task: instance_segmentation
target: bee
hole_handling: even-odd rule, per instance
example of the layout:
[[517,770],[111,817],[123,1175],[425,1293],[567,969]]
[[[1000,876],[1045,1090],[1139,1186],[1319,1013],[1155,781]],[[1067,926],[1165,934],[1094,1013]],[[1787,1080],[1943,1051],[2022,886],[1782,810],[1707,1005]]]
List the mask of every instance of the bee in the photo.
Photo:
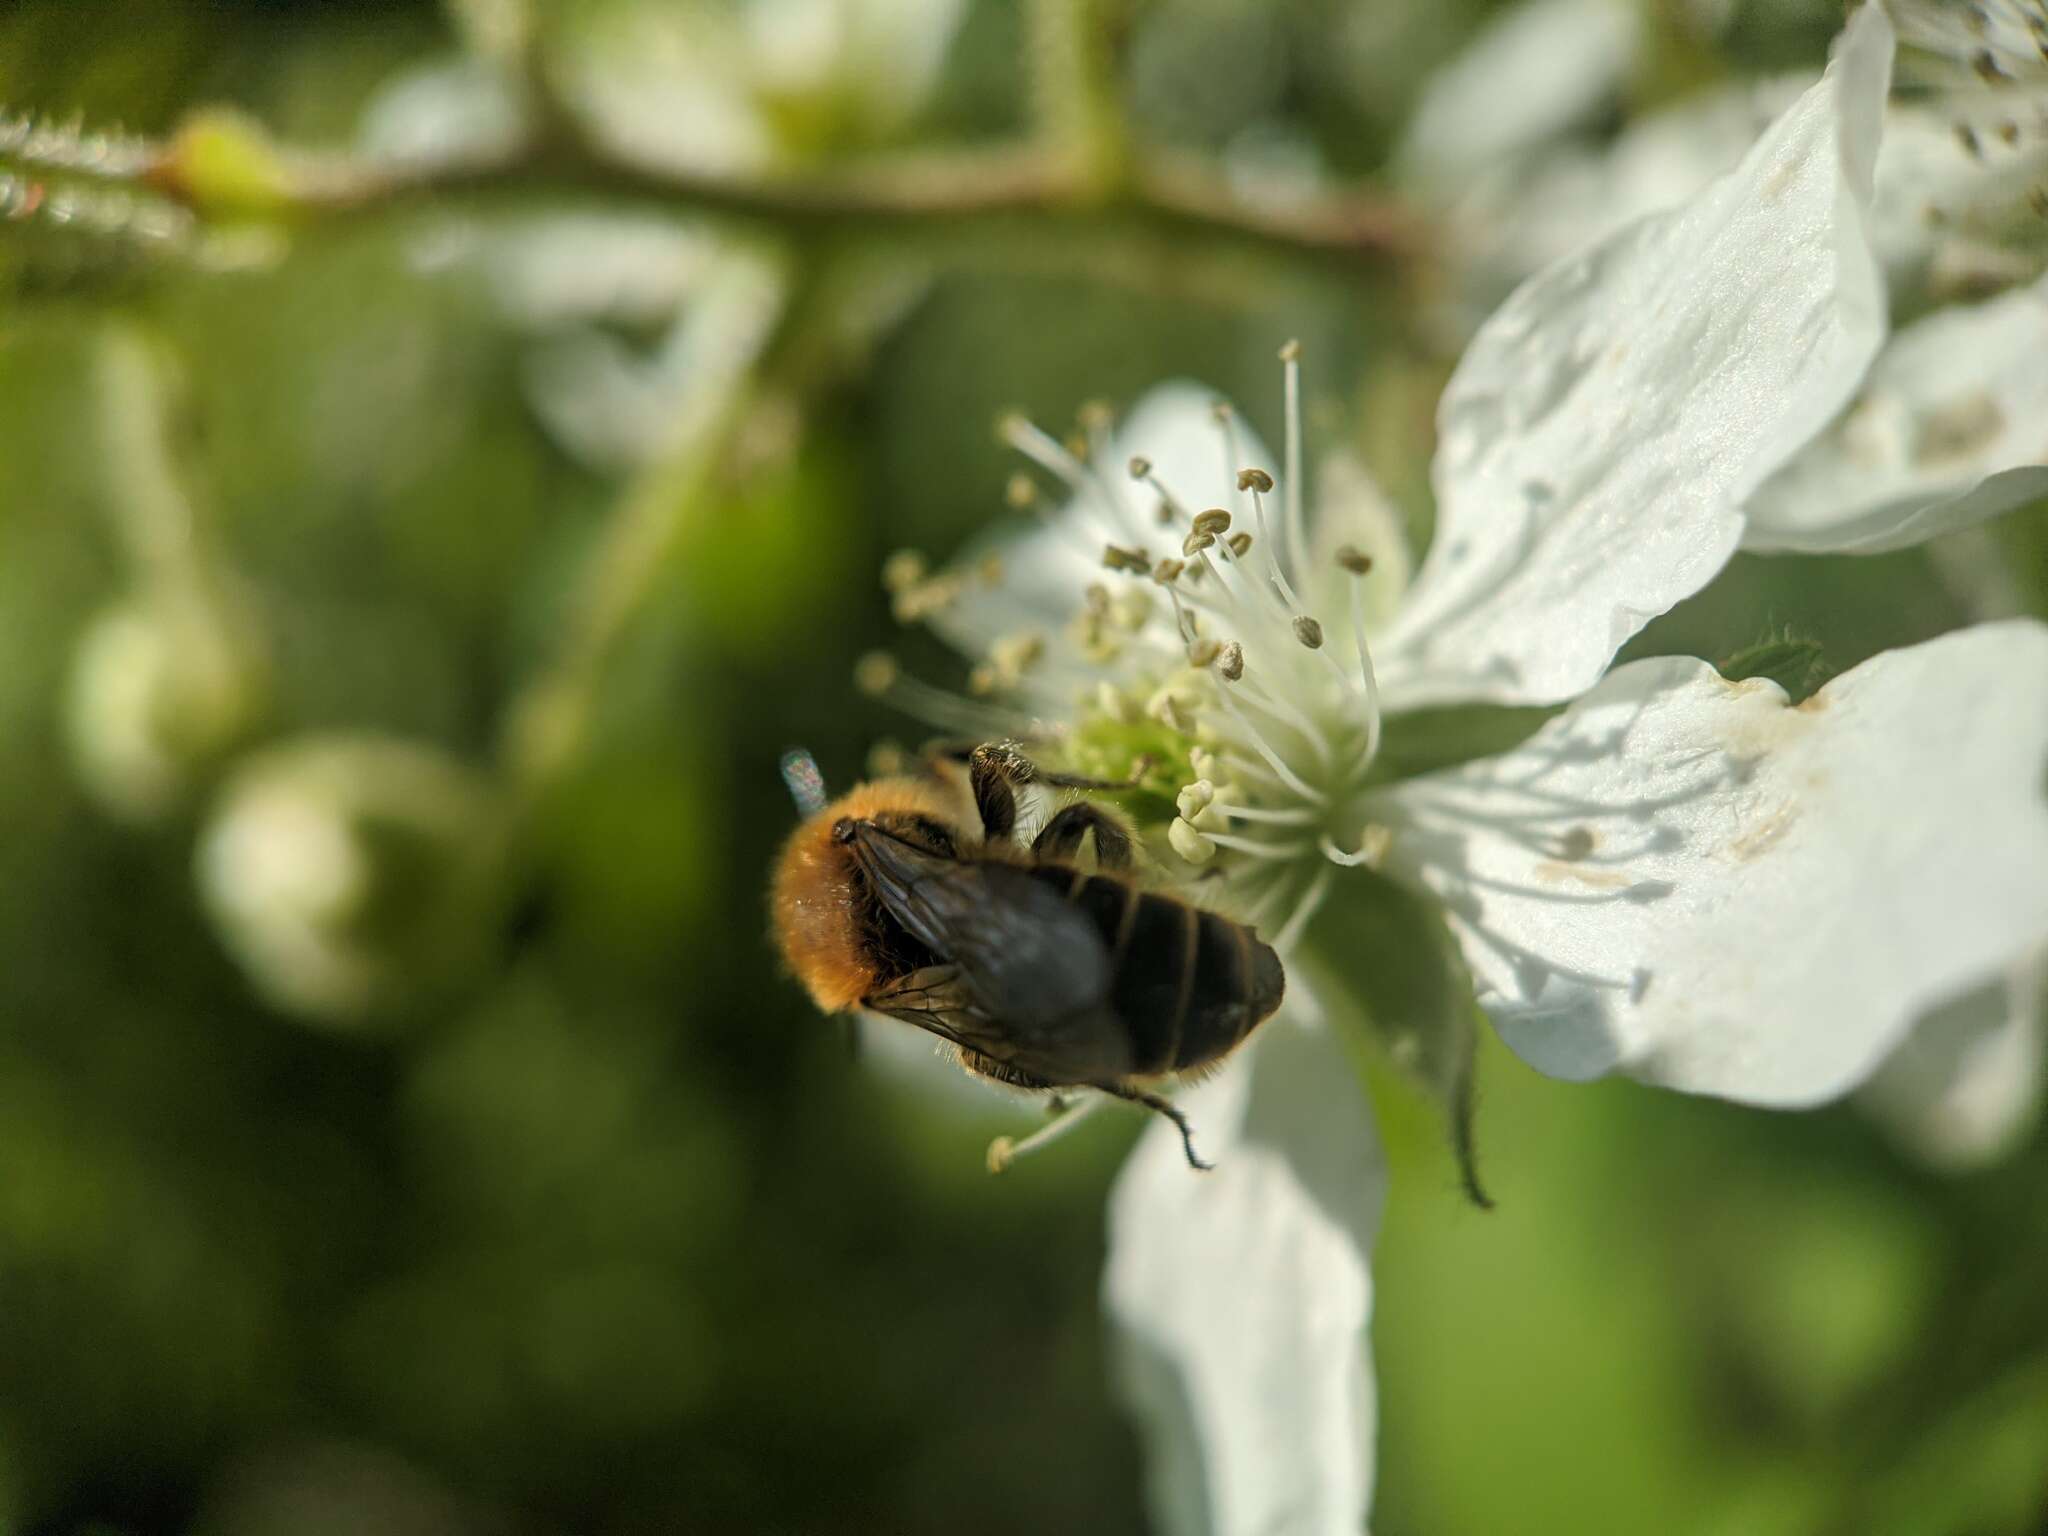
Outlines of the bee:
[[[1048,1092],[1058,1108],[1072,1089],[1143,1105],[1177,1125],[1189,1165],[1203,1169],[1188,1120],[1155,1086],[1213,1068],[1278,1008],[1286,985],[1278,956],[1249,926],[1142,885],[1132,869],[1133,835],[1115,815],[1083,799],[1056,811],[1027,846],[1018,841],[1018,791],[1027,784],[1078,790],[1128,788],[1118,783],[1042,771],[1012,742],[975,745],[966,755],[967,782],[901,776],[870,781],[829,804],[819,772],[807,753],[791,752],[783,760],[783,774],[805,818],[781,853],[772,890],[773,921],[783,957],[818,1007],[828,1013],[864,1009],[906,1021],[950,1044],[966,1071],[1021,1089]],[[989,1148],[991,1171],[1055,1133],[1057,1122],[1020,1145],[1001,1138]],[[1077,862],[1092,835],[1096,868]],[[1068,1122],[1101,1099],[1069,1107]]]

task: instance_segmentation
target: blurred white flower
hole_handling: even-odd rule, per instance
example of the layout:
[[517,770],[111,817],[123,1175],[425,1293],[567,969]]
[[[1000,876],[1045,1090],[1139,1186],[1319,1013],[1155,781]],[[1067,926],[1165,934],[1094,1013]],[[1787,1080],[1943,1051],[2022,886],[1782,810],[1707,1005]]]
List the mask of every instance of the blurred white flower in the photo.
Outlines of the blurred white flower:
[[650,166],[707,174],[749,174],[789,168],[826,153],[870,147],[899,133],[915,115],[935,86],[960,18],[960,0],[759,0],[753,4],[655,5],[639,0],[604,0],[585,9],[559,39],[559,54],[550,61],[566,96],[591,133],[612,153]]
[[1614,106],[1643,49],[1644,18],[1628,0],[1522,0],[1497,12],[1458,55],[1429,79],[1394,159],[1401,180],[1423,191],[1459,186],[1572,130]]
[[[1640,38],[1593,0],[1521,0],[1430,80],[1392,166],[1411,197],[1437,210],[1456,264],[1442,319],[1462,335],[1515,283],[1640,216],[1678,204],[1738,161],[1761,127],[1813,81],[1805,72],[1725,82],[1637,118],[1610,140],[1588,131],[1595,109],[1613,102],[1638,59]],[[2048,60],[2042,56],[2042,8],[2029,0],[1973,5],[1944,0],[1901,0],[1892,8],[1910,44],[1908,92],[1889,104],[1868,219],[1870,242],[1891,279],[1909,294],[1944,300],[1976,296],[2033,280],[2048,266]]]
[[[1719,572],[1744,537],[1750,499],[1843,409],[1878,353],[1886,322],[1866,217],[1894,38],[1882,11],[1868,6],[1849,23],[1826,75],[1785,110],[1735,169],[1682,206],[1635,222],[1527,283],[1478,332],[1441,401],[1435,540],[1411,584],[1395,520],[1353,469],[1347,499],[1304,506],[1298,367],[1289,351],[1283,473],[1236,416],[1190,385],[1157,390],[1115,435],[1097,418],[1085,457],[1020,421],[1007,434],[1072,494],[1040,530],[951,577],[901,582],[898,603],[980,658],[981,689],[1089,741],[1144,742],[1186,772],[1159,857],[1297,954],[1317,907],[1389,879],[1435,902],[1502,1037],[1539,1070],[1578,1080],[1612,1072],[1761,1105],[1811,1105],[1849,1093],[1960,993],[1994,982],[2048,932],[2048,625],[1987,624],[1865,662],[1797,707],[1769,680],[1725,681],[1706,663],[1675,657],[1610,667],[1624,641]],[[1108,1299],[1125,1323],[1155,1452],[1161,1517],[1176,1531],[1356,1531],[1371,1493],[1364,1250],[1381,1180],[1362,1101],[1331,1044],[1277,1022],[1245,1063],[1199,1095],[1236,1141],[1207,1180],[1169,1169],[1175,1138],[1148,1130],[1114,1197]],[[1550,705],[1575,701],[1510,750],[1447,768],[1417,771],[1411,714],[1438,705]],[[1804,526],[1815,548],[1906,536],[1927,497],[1843,496]],[[1223,1368],[1256,1387],[1247,1401],[1215,1389]],[[936,712],[973,720],[986,711],[963,700]],[[1297,1074],[1296,1054],[1318,1049],[1326,1064]]]
[[491,789],[459,764],[411,743],[372,737],[312,737],[271,748],[242,764],[225,786],[197,847],[196,871],[202,899],[223,940],[267,1002],[315,1022],[351,1026],[399,1009],[462,973],[488,945],[502,871],[502,828]]

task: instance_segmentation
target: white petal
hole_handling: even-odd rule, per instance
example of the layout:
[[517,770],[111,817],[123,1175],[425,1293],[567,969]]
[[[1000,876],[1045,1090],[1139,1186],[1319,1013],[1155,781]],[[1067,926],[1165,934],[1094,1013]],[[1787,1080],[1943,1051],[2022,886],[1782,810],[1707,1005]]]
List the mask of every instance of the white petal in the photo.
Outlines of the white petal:
[[1819,77],[1812,71],[1737,82],[1693,97],[1631,123],[1611,145],[1596,150],[1577,145],[1558,147],[1530,164],[1508,165],[1477,183],[1449,214],[1463,304],[1485,306],[1462,327],[1468,332],[1523,279],[1648,214],[1677,205],[1738,164],[1765,128]]
[[717,7],[698,4],[661,7],[610,3],[582,10],[562,39],[553,61],[564,94],[586,127],[608,152],[649,167],[713,174],[746,174],[766,169],[777,156],[773,128],[751,90],[749,46],[734,17]]
[[1750,549],[1873,552],[1904,547],[2048,496],[2048,279],[1980,304],[1939,310],[1898,333],[1873,365],[1858,401],[1837,423],[1762,487],[1749,504],[1744,546]]
[[1636,6],[1616,0],[1522,0],[1498,13],[1465,50],[1428,82],[1395,161],[1403,177],[1423,195],[1442,199],[1448,181],[1459,182],[1518,152],[1531,149],[1581,123],[1615,98],[1639,51],[1643,24]]
[[[1363,616],[1369,633],[1379,631],[1397,610],[1412,577],[1412,558],[1406,527],[1400,512],[1364,464],[1348,452],[1327,454],[1316,467],[1308,569],[1303,575],[1303,592],[1309,611],[1341,623],[1349,608],[1351,584],[1360,583]],[[1362,578],[1346,573],[1336,562],[1337,551],[1347,544],[1371,557],[1372,569]]]
[[1125,1393],[1146,1432],[1150,1500],[1159,1529],[1174,1536],[1357,1535],[1371,1501],[1375,1412],[1366,1336],[1372,1302],[1368,1256],[1384,1193],[1385,1167],[1367,1105],[1337,1040],[1323,1025],[1296,1021],[1292,1004],[1220,1078],[1180,1096],[1213,1172],[1188,1169],[1172,1126],[1154,1125],[1136,1147],[1112,1194],[1105,1303],[1119,1329]]
[[1836,1097],[1865,1078],[1921,1014],[2009,963],[2048,930],[2048,627],[2030,620],[1981,625],[1865,662],[1795,709],[1770,681],[1725,682],[1703,663],[1671,657],[1628,665],[1510,754],[1403,784],[1387,796],[1396,866],[1441,893],[1493,1018],[1511,1047],[1542,1071],[1578,1080],[1618,1069],[1661,1084],[1763,1104],[1799,1105]]
[[1742,529],[1740,506],[1762,481],[1845,405],[1885,333],[1883,286],[1863,228],[1892,52],[1891,27],[1875,4],[1863,7],[1846,28],[1825,77],[1780,117],[1735,170],[1682,207],[1649,217],[1527,283],[1480,329],[1440,404],[1436,537],[1379,666],[1383,692],[1395,707],[1463,699],[1540,703],[1567,699],[1594,683],[1618,647],[1653,616],[1708,582],[1734,550]]
[[1919,1019],[1906,1041],[1863,1088],[1859,1101],[1904,1148],[1939,1168],[1961,1172],[1993,1161],[2019,1144],[2039,1117],[2048,1049],[2048,945],[2003,976],[1986,982]]

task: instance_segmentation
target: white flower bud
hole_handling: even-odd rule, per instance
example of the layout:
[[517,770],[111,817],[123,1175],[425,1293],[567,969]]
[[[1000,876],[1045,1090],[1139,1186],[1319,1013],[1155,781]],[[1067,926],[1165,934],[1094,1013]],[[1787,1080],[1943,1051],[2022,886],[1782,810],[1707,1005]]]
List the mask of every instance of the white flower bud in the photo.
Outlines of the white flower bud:
[[269,1003],[315,1021],[346,1025],[410,1002],[460,975],[487,944],[500,851],[499,820],[487,787],[462,766],[424,747],[372,737],[309,738],[263,753],[247,762],[226,785],[197,847],[196,872],[201,894],[225,944]]
[[112,814],[140,823],[168,813],[187,797],[217,759],[248,726],[260,703],[261,681],[207,613],[166,602],[122,604],[105,612],[86,630],[74,658],[67,701],[70,748],[82,782],[98,802]]

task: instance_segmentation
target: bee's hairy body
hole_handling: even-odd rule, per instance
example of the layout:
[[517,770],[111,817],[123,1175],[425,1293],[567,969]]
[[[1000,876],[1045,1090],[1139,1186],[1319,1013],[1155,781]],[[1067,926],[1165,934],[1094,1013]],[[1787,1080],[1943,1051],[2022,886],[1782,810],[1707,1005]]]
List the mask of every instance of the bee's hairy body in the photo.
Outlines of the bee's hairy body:
[[[1051,820],[1030,849],[1013,842],[1015,784],[1037,774],[1013,749],[976,748],[973,808],[981,812],[982,835],[967,832],[969,799],[937,778],[880,780],[862,786],[811,816],[793,836],[777,872],[773,905],[783,952],[821,1010],[864,1008],[902,1018],[952,1043],[971,1072],[1028,1089],[1096,1088],[1170,1112],[1143,1084],[1200,1072],[1220,1061],[1278,1007],[1285,985],[1279,959],[1246,925],[1145,886],[1121,867],[1131,843],[1120,823],[1095,807],[1072,806]],[[1093,831],[1100,868],[1083,869],[1076,858],[1084,834]]]

